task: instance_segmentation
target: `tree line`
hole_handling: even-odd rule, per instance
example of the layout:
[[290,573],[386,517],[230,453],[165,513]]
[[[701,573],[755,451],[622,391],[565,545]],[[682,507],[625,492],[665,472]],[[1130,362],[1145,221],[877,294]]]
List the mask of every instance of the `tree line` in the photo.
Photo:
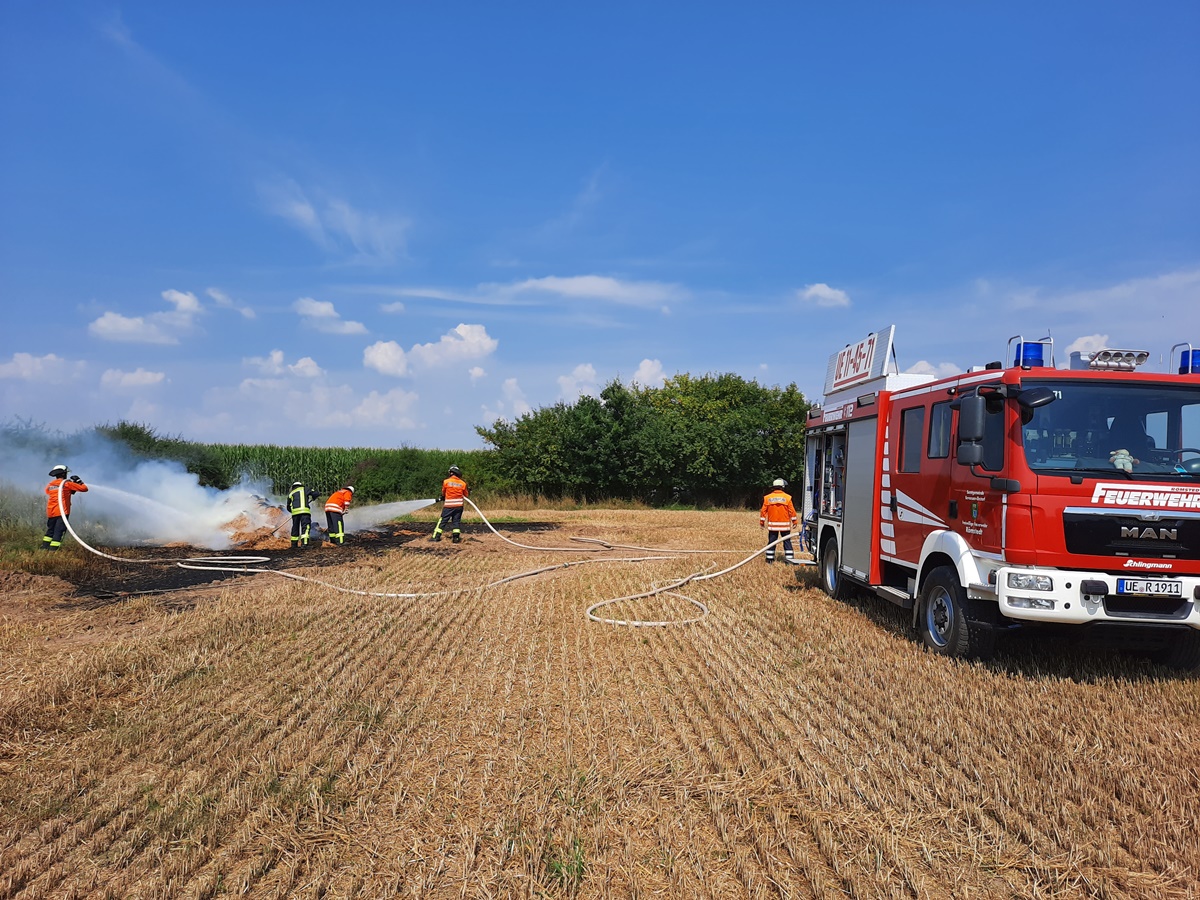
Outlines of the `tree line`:
[[498,420],[489,428],[477,427],[477,432],[495,452],[494,468],[501,481],[512,491],[593,502],[617,499],[641,501],[651,505],[741,506],[756,503],[776,477],[799,483],[802,473],[806,414],[810,405],[792,383],[787,388],[767,387],[728,373],[696,377],[680,373],[660,387],[626,386],[614,379],[596,397],[588,396],[532,411],[513,421]]

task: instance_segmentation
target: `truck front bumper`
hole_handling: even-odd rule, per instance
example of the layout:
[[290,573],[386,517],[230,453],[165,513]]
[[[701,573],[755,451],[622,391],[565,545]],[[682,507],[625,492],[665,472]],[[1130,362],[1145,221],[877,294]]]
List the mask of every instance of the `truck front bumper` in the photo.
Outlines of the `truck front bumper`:
[[[1003,567],[996,572],[997,598],[1001,614],[1012,619],[1035,622],[1082,624],[1103,621],[1107,622],[1154,625],[1184,625],[1200,629],[1200,576],[1143,574],[1115,575],[1109,573],[1036,568]],[[1030,586],[1034,583],[1050,589],[1035,589]],[[1017,585],[1013,585],[1010,575],[1016,575]]]

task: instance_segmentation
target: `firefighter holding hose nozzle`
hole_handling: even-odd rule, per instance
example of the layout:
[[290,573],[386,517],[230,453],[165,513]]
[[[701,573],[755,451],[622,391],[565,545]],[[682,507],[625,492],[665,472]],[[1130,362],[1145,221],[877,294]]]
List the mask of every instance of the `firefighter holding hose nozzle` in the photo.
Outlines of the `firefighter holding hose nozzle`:
[[[56,465],[49,472],[51,480],[44,489],[47,496],[47,526],[42,547],[47,550],[55,551],[61,546],[63,537],[66,531],[66,521],[71,509],[71,497],[73,493],[89,491],[87,485],[77,476],[68,476],[68,468],[64,465]],[[61,508],[59,501],[61,485]]]
[[461,520],[466,498],[469,494],[468,484],[461,478],[461,471],[458,466],[452,465],[448,471],[448,477],[443,481],[440,499],[443,503],[441,516],[431,539],[440,542],[443,530],[450,527],[452,542],[457,543],[461,542]]
[[324,507],[327,523],[327,533],[331,542],[340,546],[344,545],[345,538],[344,521],[344,515],[352,500],[355,489],[352,485],[347,485],[343,489],[333,492],[329,497]]

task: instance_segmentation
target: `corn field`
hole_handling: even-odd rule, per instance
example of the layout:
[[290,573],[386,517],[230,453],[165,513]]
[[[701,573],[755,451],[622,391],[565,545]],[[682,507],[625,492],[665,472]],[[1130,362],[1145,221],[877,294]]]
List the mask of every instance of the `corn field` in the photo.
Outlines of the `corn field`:
[[293,482],[298,480],[327,494],[348,483],[354,482],[360,498],[374,500],[436,496],[450,464],[463,466],[477,493],[486,494],[491,480],[488,454],[483,451],[448,451],[401,448],[392,449],[253,445],[206,444],[198,445],[217,462],[226,483],[234,483],[244,476],[252,481],[268,483],[276,495],[285,495]]
[[[922,652],[899,612],[870,599],[837,602],[817,590],[814,571],[754,561],[719,578],[601,608],[598,615],[626,620],[683,620],[709,609],[699,623],[651,628],[599,624],[584,614],[594,604],[735,563],[762,545],[754,513],[593,510],[537,513],[556,528],[521,541],[550,547],[579,535],[642,547],[729,550],[715,555],[538,552],[514,548],[467,517],[467,541],[453,547],[416,538],[402,549],[301,572],[355,590],[436,596],[365,597],[269,575],[249,576],[185,597],[134,596],[104,605],[74,603],[46,581],[5,590],[0,625],[0,898],[198,898],[221,897],[1187,898],[1200,896],[1200,682],[1136,659],[1064,641],[1014,643],[989,664],[954,662]],[[553,570],[486,588],[505,577],[551,566]],[[630,563],[610,557],[672,556]]]

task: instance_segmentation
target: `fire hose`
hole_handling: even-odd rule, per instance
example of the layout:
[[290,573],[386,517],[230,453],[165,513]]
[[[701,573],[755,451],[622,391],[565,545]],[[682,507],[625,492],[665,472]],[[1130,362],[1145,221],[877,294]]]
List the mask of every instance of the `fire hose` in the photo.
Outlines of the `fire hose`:
[[[588,607],[585,613],[589,620],[603,624],[636,627],[658,627],[696,623],[708,616],[709,608],[700,601],[679,593],[676,589],[693,582],[711,580],[734,571],[786,540],[798,535],[788,532],[734,565],[715,572],[704,570],[640,593],[603,600]],[[350,588],[276,569],[256,567],[271,560],[268,556],[201,556],[172,559],[133,559],[111,555],[92,546],[82,539],[64,514],[63,523],[77,543],[93,554],[119,563],[171,565],[189,570],[273,575],[320,586],[336,591],[366,597],[405,599],[431,598],[462,593],[468,589],[400,593],[368,591]],[[481,590],[488,590],[510,582],[555,570],[593,562],[640,562],[675,559],[679,553],[721,553],[742,552],[731,550],[682,550],[649,548],[611,543],[593,538],[571,537],[574,542],[600,544],[596,547],[542,547],[518,543],[499,533],[471,498],[465,498],[491,532],[515,547],[534,551],[597,552],[619,549],[672,554],[664,556],[592,558],[546,566],[502,578],[482,586]],[[597,615],[595,611],[612,604],[658,596],[671,596],[687,601],[700,610],[700,615],[686,619],[648,621],[605,618]],[[63,508],[62,483],[57,488],[60,509]],[[797,565],[814,565],[808,561],[802,561]]]

